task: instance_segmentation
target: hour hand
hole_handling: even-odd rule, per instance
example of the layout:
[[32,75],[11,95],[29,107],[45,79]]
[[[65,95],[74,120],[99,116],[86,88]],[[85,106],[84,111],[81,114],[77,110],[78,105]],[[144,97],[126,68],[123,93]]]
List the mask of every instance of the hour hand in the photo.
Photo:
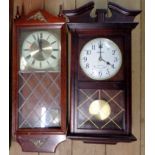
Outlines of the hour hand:
[[37,41],[39,50],[42,51],[42,41],[39,37],[38,35]]

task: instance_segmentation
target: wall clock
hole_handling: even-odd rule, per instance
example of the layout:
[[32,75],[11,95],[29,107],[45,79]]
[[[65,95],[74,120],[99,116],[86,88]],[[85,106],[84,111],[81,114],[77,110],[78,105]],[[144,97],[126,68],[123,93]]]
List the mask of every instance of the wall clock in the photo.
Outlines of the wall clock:
[[53,152],[58,144],[66,139],[66,112],[67,90],[67,68],[66,33],[66,28],[65,19],[62,17],[58,17],[54,16],[43,10],[38,10],[33,12],[26,16],[24,16],[19,19],[15,20],[14,25],[13,42],[12,65],[12,87],[13,127],[13,136],[21,145],[23,151],[49,152]]
[[83,140],[84,142],[99,143],[107,143],[128,142],[136,140],[135,136],[132,135],[131,108],[132,104],[131,89],[131,31],[136,27],[137,23],[133,21],[136,15],[140,14],[140,10],[130,10],[123,8],[115,3],[109,2],[108,7],[112,14],[111,18],[107,16],[107,10],[101,9],[96,9],[96,17],[90,17],[90,13],[94,6],[94,2],[89,2],[83,6],[74,10],[64,10],[63,12],[69,20],[67,24],[70,32],[71,52],[70,79],[70,124],[68,134],[68,138]]

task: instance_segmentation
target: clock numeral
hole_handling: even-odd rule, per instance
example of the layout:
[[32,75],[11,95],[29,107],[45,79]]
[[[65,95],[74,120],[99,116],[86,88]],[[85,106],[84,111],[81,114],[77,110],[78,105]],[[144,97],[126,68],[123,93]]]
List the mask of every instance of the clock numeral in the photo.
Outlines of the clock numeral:
[[31,49],[24,49],[24,51],[29,51]]
[[113,63],[111,66],[114,70],[115,68],[114,64]]
[[29,59],[31,58],[31,55],[29,55],[24,58]]
[[107,69],[106,72],[107,75],[110,75],[109,69]]
[[116,57],[114,57],[114,62],[118,62],[118,58]]
[[32,43],[30,41],[26,40],[27,43],[31,45]]
[[55,59],[57,58],[53,55],[50,56],[54,59]]
[[58,49],[53,49],[53,51],[58,51]]
[[32,62],[32,65],[34,65],[35,61],[34,59]]
[[95,45],[92,45],[92,50],[95,50]]
[[91,55],[91,50],[87,50],[86,53],[87,55]]
[[100,72],[102,71],[98,72],[99,76],[102,77],[102,72]]
[[93,76],[94,72],[92,71],[91,75]]
[[40,33],[40,39],[43,39],[43,33]]
[[112,55],[115,55],[116,50],[112,50]]
[[51,42],[51,45],[55,43],[56,43],[56,41],[52,41],[54,42]]
[[98,45],[99,49],[102,49],[103,47],[103,45],[101,41],[100,42]]
[[40,60],[40,68],[42,68],[42,62]]
[[89,64],[87,62],[86,67],[87,68],[89,68]]
[[34,40],[36,41],[37,39],[35,35],[34,34],[32,35]]
[[46,61],[48,65],[50,65],[49,61],[48,60]]
[[88,61],[87,60],[87,57],[83,57],[84,62]]
[[45,40],[48,40],[51,35],[48,35],[47,39]]

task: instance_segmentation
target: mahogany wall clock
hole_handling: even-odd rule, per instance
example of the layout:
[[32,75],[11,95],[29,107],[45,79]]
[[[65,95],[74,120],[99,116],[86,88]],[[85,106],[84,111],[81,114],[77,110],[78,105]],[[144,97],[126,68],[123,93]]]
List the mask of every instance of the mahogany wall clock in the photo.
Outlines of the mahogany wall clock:
[[90,2],[85,5],[74,10],[64,10],[63,13],[68,17],[69,21],[67,24],[70,32],[71,52],[70,79],[70,124],[68,133],[68,137],[74,139],[80,139],[86,142],[105,143],[130,142],[137,139],[132,135],[131,108],[132,104],[131,89],[131,33],[132,29],[136,27],[137,23],[133,21],[135,16],[139,14],[140,10],[130,10],[123,8],[116,4],[109,2],[108,7],[112,14],[111,18],[106,16],[107,10],[101,9],[96,9],[96,17],[90,17],[90,13],[94,6],[94,2]]
[[23,150],[26,151],[49,152],[54,152],[55,148],[58,144],[66,139],[66,111],[67,89],[67,62],[66,39],[66,28],[65,19],[61,17],[54,16],[43,10],[38,10],[33,12],[26,16],[24,16],[19,19],[15,20],[14,25],[13,42],[12,65],[12,88],[13,126],[13,135],[16,140],[20,143]]

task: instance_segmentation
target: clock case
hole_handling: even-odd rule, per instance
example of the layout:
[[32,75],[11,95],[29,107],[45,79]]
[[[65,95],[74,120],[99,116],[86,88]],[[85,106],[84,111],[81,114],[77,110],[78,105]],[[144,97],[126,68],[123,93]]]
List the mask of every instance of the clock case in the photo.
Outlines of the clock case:
[[[69,127],[67,137],[72,139],[81,140],[85,142],[92,143],[105,143],[114,144],[118,142],[129,142],[137,140],[132,133],[132,97],[131,64],[132,63],[131,56],[131,31],[136,27],[138,23],[133,21],[136,16],[142,11],[138,10],[129,10],[124,8],[120,6],[115,3],[109,2],[108,5],[108,10],[102,9],[96,9],[96,17],[91,17],[90,14],[94,6],[94,2],[90,2],[74,10],[63,10],[63,14],[69,19],[67,24],[70,34],[70,48],[71,54],[70,75],[70,108]],[[85,44],[92,39],[101,37],[110,39],[116,43],[120,49],[122,53],[122,59],[123,63],[118,73],[113,77],[109,79],[100,81],[93,80],[86,76],[80,67],[79,62],[79,57],[80,51]],[[117,129],[112,125],[106,128],[100,129],[93,127],[96,126],[102,122],[96,123],[88,114],[88,102],[84,104],[80,104],[82,95],[87,95],[86,101],[91,95],[91,90],[102,92],[106,90],[111,97],[114,92],[123,91],[123,96],[117,100],[118,103],[122,103],[124,111],[123,116],[119,118],[122,124],[122,129]],[[85,118],[83,121],[81,126],[79,126],[80,119]],[[110,10],[112,16],[108,17],[107,15]],[[116,107],[112,107],[114,112],[118,109]],[[103,100],[105,97],[103,93]],[[94,100],[99,98],[95,97]],[[116,121],[113,118],[112,121]],[[83,107],[80,109],[78,108]]]
[[[66,39],[66,24],[65,20],[66,19],[61,16],[54,16],[48,13],[47,11],[43,10],[36,10],[27,15],[22,15],[19,19],[15,19],[13,26],[13,39],[12,37],[13,43],[12,56],[11,61],[12,59],[12,74],[11,78],[12,86],[12,135],[13,139],[18,141],[19,142],[21,146],[23,151],[30,152],[54,152],[58,144],[65,140],[66,140],[66,116],[67,110],[66,112],[67,94],[67,62]],[[19,40],[19,31],[24,29],[28,30],[53,29],[60,30],[61,38],[61,59],[60,88],[60,104],[61,118],[60,127],[26,128],[19,128],[18,122],[20,118],[18,110],[18,107],[20,103],[19,94],[19,80],[20,78],[18,73],[19,69],[20,57],[19,44],[18,46]],[[45,80],[50,81],[49,75]],[[27,106],[27,107],[32,109],[35,107],[31,107]],[[27,87],[24,87],[26,92]]]

